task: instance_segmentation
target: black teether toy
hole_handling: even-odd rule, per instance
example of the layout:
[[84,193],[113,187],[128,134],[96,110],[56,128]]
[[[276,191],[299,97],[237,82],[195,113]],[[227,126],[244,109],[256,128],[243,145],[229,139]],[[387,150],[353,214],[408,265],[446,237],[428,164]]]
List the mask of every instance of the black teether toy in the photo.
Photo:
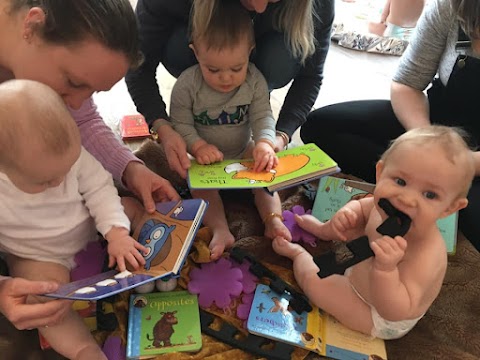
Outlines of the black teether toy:
[[[330,251],[315,258],[314,259],[315,264],[321,269],[317,274],[319,277],[324,278],[334,274],[344,274],[346,269],[374,255],[373,251],[371,250],[367,236],[363,236],[347,243],[347,247],[354,256],[340,263],[337,260],[334,252]],[[404,213],[395,208],[387,199],[381,198],[378,203],[388,216],[386,220],[376,229],[380,234],[392,237],[397,236],[404,236],[408,231],[412,220]]]

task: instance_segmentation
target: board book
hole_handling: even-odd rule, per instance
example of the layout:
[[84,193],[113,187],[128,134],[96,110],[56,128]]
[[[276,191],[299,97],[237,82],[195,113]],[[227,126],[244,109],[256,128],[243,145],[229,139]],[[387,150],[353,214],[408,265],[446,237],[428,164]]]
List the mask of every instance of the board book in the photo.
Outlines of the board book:
[[[312,215],[323,222],[328,220],[344,205],[350,200],[360,198],[372,193],[375,186],[374,184],[349,180],[330,176],[327,176],[320,179],[312,210]],[[438,220],[437,225],[445,241],[447,249],[447,253],[451,255],[455,253],[457,237],[457,231],[458,211],[450,216]]]
[[128,139],[136,140],[149,137],[151,136],[148,125],[144,117],[140,114],[133,115],[124,115],[120,121],[120,131],[122,140],[130,140]]
[[145,213],[134,232],[132,237],[148,248],[148,253],[143,255],[146,262],[142,269],[121,272],[113,270],[63,285],[55,292],[44,295],[51,297],[81,300],[98,300],[124,291],[157,279],[178,275],[185,260],[208,205],[203,199],[188,199],[177,201],[165,202],[156,204],[156,211],[153,215]]
[[255,188],[266,188],[270,193],[316,179],[322,176],[329,175],[340,171],[337,163],[324,152],[314,144],[307,144],[305,145],[278,152],[279,163],[276,168],[270,171],[254,172],[253,167],[254,163],[252,159],[238,159],[226,160],[208,165],[201,165],[194,161],[188,171],[188,184],[191,189],[232,189]]
[[164,292],[130,295],[127,340],[127,359],[131,360],[151,358],[163,353],[194,351],[200,350],[202,346],[201,329],[197,295],[191,294],[187,291],[174,291],[170,292]]
[[385,341],[347,328],[332,317],[314,306],[312,311],[299,314],[292,310],[289,306],[290,297],[287,293],[277,294],[266,285],[258,284],[256,290],[247,323],[247,330],[254,334],[300,347],[334,359],[347,360],[387,360]]

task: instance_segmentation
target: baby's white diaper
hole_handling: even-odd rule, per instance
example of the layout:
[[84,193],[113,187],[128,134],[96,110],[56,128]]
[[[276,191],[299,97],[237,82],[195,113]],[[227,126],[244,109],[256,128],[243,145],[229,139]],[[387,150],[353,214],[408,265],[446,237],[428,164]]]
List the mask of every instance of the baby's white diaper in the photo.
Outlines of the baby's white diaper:
[[[350,282],[352,288],[360,299],[368,305],[371,309],[371,314],[374,325],[371,334],[372,336],[377,337],[384,340],[397,339],[402,337],[408,333],[424,315],[417,318],[399,321],[390,321],[385,319],[380,316],[376,309],[363,298]],[[345,272],[345,276],[348,276],[352,270],[349,267]]]
[[383,36],[388,37],[397,38],[403,40],[409,40],[415,28],[406,28],[387,22],[387,26],[384,32]]

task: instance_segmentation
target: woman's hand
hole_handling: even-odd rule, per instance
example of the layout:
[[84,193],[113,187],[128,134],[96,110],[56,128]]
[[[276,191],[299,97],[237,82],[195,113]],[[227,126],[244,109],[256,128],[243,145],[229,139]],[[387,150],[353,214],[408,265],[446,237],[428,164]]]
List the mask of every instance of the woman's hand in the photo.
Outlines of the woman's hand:
[[132,161],[127,166],[124,172],[123,179],[129,190],[139,197],[148,213],[153,213],[155,210],[155,203],[163,201],[179,200],[180,197],[169,181],[163,178],[146,167],[146,166],[139,162]]
[[158,135],[158,139],[164,149],[167,160],[171,169],[178,173],[184,180],[187,176],[187,171],[191,164],[190,160],[187,154],[187,147],[185,142],[181,135],[176,132],[170,125],[161,125],[157,131]]
[[28,304],[26,299],[30,295],[39,295],[56,291],[58,288],[58,284],[50,281],[32,281],[20,278],[5,278],[0,280],[0,311],[17,329],[22,330],[54,325],[62,320],[71,307],[71,301],[65,300],[57,300],[49,301],[44,303]]

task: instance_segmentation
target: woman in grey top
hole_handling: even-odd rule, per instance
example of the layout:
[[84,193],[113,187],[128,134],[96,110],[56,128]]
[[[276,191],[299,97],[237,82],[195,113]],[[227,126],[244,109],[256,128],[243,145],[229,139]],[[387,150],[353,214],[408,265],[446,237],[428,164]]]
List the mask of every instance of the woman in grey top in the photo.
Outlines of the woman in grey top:
[[[304,142],[313,142],[317,144],[337,161],[344,172],[353,174],[371,182],[375,181],[375,164],[390,142],[408,129],[425,126],[434,123],[461,127],[468,131],[471,136],[473,145],[478,144],[480,139],[480,122],[477,118],[478,82],[480,75],[480,8],[475,0],[432,0],[427,5],[418,23],[416,32],[407,50],[402,57],[391,86],[391,100],[373,100],[349,102],[331,105],[317,110],[311,113],[301,131],[301,137]],[[476,166],[476,177],[468,196],[469,206],[460,212],[459,225],[461,230],[477,249],[480,249],[480,225],[474,216],[480,212],[480,152],[475,152]]]

